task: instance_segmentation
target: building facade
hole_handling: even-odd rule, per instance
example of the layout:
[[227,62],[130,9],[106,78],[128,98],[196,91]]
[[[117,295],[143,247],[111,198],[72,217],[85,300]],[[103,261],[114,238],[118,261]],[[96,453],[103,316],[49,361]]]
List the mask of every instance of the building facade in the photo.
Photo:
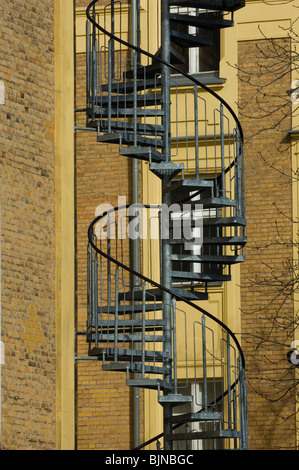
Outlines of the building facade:
[[[133,202],[134,162],[119,155],[118,144],[97,142],[96,133],[86,130],[86,14],[87,0],[54,0],[41,3],[31,0],[24,5],[16,1],[2,5],[0,45],[0,79],[3,92],[0,96],[1,132],[0,136],[1,224],[1,336],[4,352],[1,362],[1,448],[6,449],[72,449],[127,450],[163,432],[162,406],[157,402],[157,391],[128,388],[124,372],[102,370],[101,362],[89,359],[86,338],[87,301],[87,230],[101,203],[117,206],[119,195],[129,204]],[[297,449],[297,425],[296,366],[286,358],[297,336],[297,296],[296,289],[298,197],[297,87],[296,64],[296,0],[288,3],[247,0],[246,6],[234,13],[234,26],[221,30],[211,54],[197,48],[191,49],[185,65],[188,71],[230,103],[241,121],[245,138],[245,158],[247,237],[245,262],[232,267],[232,280],[209,287],[209,299],[199,301],[200,305],[228,324],[241,343],[245,358],[248,387],[248,417],[249,449]],[[154,55],[159,48],[159,2],[141,0],[141,47]],[[138,162],[138,198],[144,204],[160,204],[160,185],[145,162]],[[131,42],[131,3],[123,0],[116,5],[116,31]],[[144,241],[142,259],[144,272],[154,279],[158,278],[158,268],[151,263],[152,247]],[[179,103],[183,103],[191,85],[178,79],[175,75]],[[103,21],[109,9],[108,2],[100,0],[96,6],[99,19]],[[126,62],[126,50],[120,50],[121,64]],[[124,262],[130,265],[130,252],[124,252]],[[183,365],[178,371],[180,379],[184,379]]]

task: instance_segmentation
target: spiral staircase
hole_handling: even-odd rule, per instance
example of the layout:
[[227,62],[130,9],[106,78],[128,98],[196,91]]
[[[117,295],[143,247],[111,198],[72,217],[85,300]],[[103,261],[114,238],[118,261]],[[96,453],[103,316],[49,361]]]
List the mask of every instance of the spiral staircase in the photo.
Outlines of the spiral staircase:
[[[157,390],[158,400],[164,410],[164,432],[138,448],[144,448],[153,441],[164,441],[163,449],[247,449],[247,432],[245,364],[241,347],[234,333],[221,320],[202,308],[199,301],[208,299],[209,286],[230,281],[232,265],[243,261],[246,232],[244,197],[244,163],[241,126],[234,112],[226,102],[206,85],[184,71],[186,54],[190,48],[213,47],[213,33],[222,28],[232,27],[234,11],[244,6],[244,0],[162,0],[155,12],[161,19],[158,51],[153,54],[140,48],[140,15],[146,15],[137,0],[136,23],[136,37],[129,43],[116,19],[122,18],[122,2],[111,2],[99,16],[95,0],[87,8],[86,44],[87,52],[87,127],[97,131],[97,142],[118,144],[120,158],[142,160],[161,183],[162,200],[160,205],[122,206],[105,211],[92,222],[88,231],[88,298],[87,341],[89,345],[89,355],[100,360],[105,371],[123,371],[127,376],[127,386]],[[158,240],[134,240],[123,235],[123,227],[129,227],[136,216],[148,226],[154,219]],[[145,242],[150,244],[150,266],[159,264],[159,279],[154,279],[142,272],[142,246]],[[129,265],[124,261],[132,249],[132,243],[138,243],[140,267]],[[178,77],[185,79],[184,99]]]

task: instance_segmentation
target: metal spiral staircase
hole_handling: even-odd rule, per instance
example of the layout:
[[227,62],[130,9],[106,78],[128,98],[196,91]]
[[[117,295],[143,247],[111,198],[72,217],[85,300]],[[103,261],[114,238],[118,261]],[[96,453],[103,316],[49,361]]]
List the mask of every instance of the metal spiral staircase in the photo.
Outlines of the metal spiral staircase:
[[[97,142],[118,143],[120,156],[145,161],[149,169],[161,182],[162,202],[158,205],[128,206],[107,210],[91,223],[88,233],[88,303],[87,336],[89,355],[98,357],[104,370],[124,371],[127,375],[127,385],[134,387],[155,389],[164,414],[163,449],[228,448],[247,449],[246,383],[243,352],[235,335],[223,322],[200,306],[200,300],[207,299],[209,285],[231,280],[231,266],[244,260],[245,233],[244,176],[242,129],[234,112],[216,93],[182,70],[184,49],[212,45],[212,31],[233,26],[233,12],[245,5],[243,0],[162,0],[155,12],[161,19],[158,51],[154,54],[140,48],[140,15],[145,15],[137,1],[136,36],[131,44],[121,31],[122,3],[113,1],[102,9],[100,19],[95,0],[87,8],[86,46],[87,50],[87,127],[97,130]],[[140,265],[137,269],[124,261],[132,248],[132,238],[124,236],[123,228],[131,225],[137,215],[146,228],[155,226],[156,240],[149,235],[138,240]],[[153,279],[141,270],[144,243],[150,244],[148,266],[155,267],[159,264],[160,279]],[[187,81],[188,86],[182,89],[177,83],[178,75]]]

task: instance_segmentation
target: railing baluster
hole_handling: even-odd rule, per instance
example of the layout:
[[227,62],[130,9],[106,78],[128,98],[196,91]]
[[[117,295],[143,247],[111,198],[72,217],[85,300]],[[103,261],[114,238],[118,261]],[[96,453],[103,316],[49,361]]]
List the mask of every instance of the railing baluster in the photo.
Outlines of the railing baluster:
[[117,362],[118,358],[118,313],[119,299],[118,301],[119,295],[119,268],[117,265],[116,269],[115,280],[115,312],[114,333],[114,361]]
[[142,285],[142,366],[141,364],[142,370],[142,377],[146,376],[145,375],[145,324],[146,312],[145,308],[146,302],[146,285],[144,282]]
[[199,139],[198,130],[198,97],[197,99],[198,87],[194,85],[194,116],[195,136],[195,170],[196,178],[199,178],[199,144],[198,137]]
[[177,336],[176,319],[176,300],[174,297],[172,300],[172,314],[173,342],[173,375],[174,389],[174,393],[177,394],[178,393],[177,372],[177,339],[176,334]]
[[228,395],[227,393],[228,399],[227,398],[228,406],[228,428],[231,429],[232,427],[232,421],[231,392],[231,367],[230,346],[230,338],[229,334],[227,334],[226,341],[226,359],[227,385]]
[[206,350],[207,346],[206,341],[206,333],[205,316],[203,315],[201,319],[202,325],[202,351],[203,371],[203,392],[204,410],[208,412],[208,407],[207,388],[207,371]]
[[112,109],[112,73],[111,73],[113,65],[112,60],[112,42],[113,41],[109,40],[108,45],[108,133],[111,133],[112,115],[111,117]]
[[226,195],[225,174],[225,150],[224,129],[224,121],[223,106],[221,102],[220,107],[220,129],[221,149],[221,188],[223,197],[227,196]]
[[91,68],[90,61],[90,23],[87,19],[86,24],[86,105],[87,109],[89,109],[90,103],[90,66]]

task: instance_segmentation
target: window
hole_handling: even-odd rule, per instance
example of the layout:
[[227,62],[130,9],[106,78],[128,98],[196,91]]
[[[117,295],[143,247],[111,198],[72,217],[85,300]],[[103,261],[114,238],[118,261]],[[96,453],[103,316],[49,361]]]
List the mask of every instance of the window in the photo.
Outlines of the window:
[[[191,413],[196,413],[202,410],[203,406],[203,384],[199,382],[194,382],[189,384],[184,388],[180,389],[180,393],[187,395],[192,395],[193,399],[191,403],[187,403],[177,406],[173,410],[173,415],[177,415]],[[219,450],[224,449],[224,440],[220,438],[216,439],[196,439],[190,440],[190,450]],[[190,433],[211,431],[219,429],[220,422],[210,420],[209,422],[193,421],[188,424]],[[208,403],[212,403],[223,394],[221,380],[213,380],[207,382],[207,395]],[[178,441],[174,441],[174,450],[183,450],[187,447],[185,441]],[[174,433],[184,433],[186,430],[183,425],[178,427],[174,431]],[[214,408],[209,411],[217,411],[221,412],[221,405],[212,407]]]
[[[210,225],[205,225],[203,220],[215,218],[219,215],[219,209],[212,208],[210,209],[203,209],[190,211],[174,212],[170,215],[173,221],[177,221],[179,226],[183,226],[184,219],[190,220],[190,216],[194,222],[195,220],[195,227],[191,227],[191,237],[199,241],[199,243],[190,244],[191,246],[186,249],[186,245],[181,243],[172,244],[172,253],[179,255],[219,255],[219,246],[215,245],[209,245],[202,243],[202,241],[219,236],[221,228]],[[172,267],[173,271],[191,272],[196,273],[215,274],[219,273],[219,265],[216,263],[210,263],[174,261]],[[200,204],[200,195],[193,196],[197,191],[191,191],[189,194],[193,202]],[[175,286],[190,284],[190,282],[186,282],[174,281]],[[201,284],[199,281],[194,284]]]
[[[173,47],[183,55],[185,61],[184,64],[179,64],[181,69],[186,72],[191,74],[207,72],[219,72],[220,50],[220,32],[219,28],[209,30],[192,26],[172,23],[172,29],[180,33],[181,33],[199,37],[205,41],[209,41],[210,45],[203,45],[199,47],[182,48],[177,44]],[[190,8],[173,6],[171,9],[171,13],[176,13],[192,15],[201,15],[206,18],[215,16],[216,12],[202,9]]]

